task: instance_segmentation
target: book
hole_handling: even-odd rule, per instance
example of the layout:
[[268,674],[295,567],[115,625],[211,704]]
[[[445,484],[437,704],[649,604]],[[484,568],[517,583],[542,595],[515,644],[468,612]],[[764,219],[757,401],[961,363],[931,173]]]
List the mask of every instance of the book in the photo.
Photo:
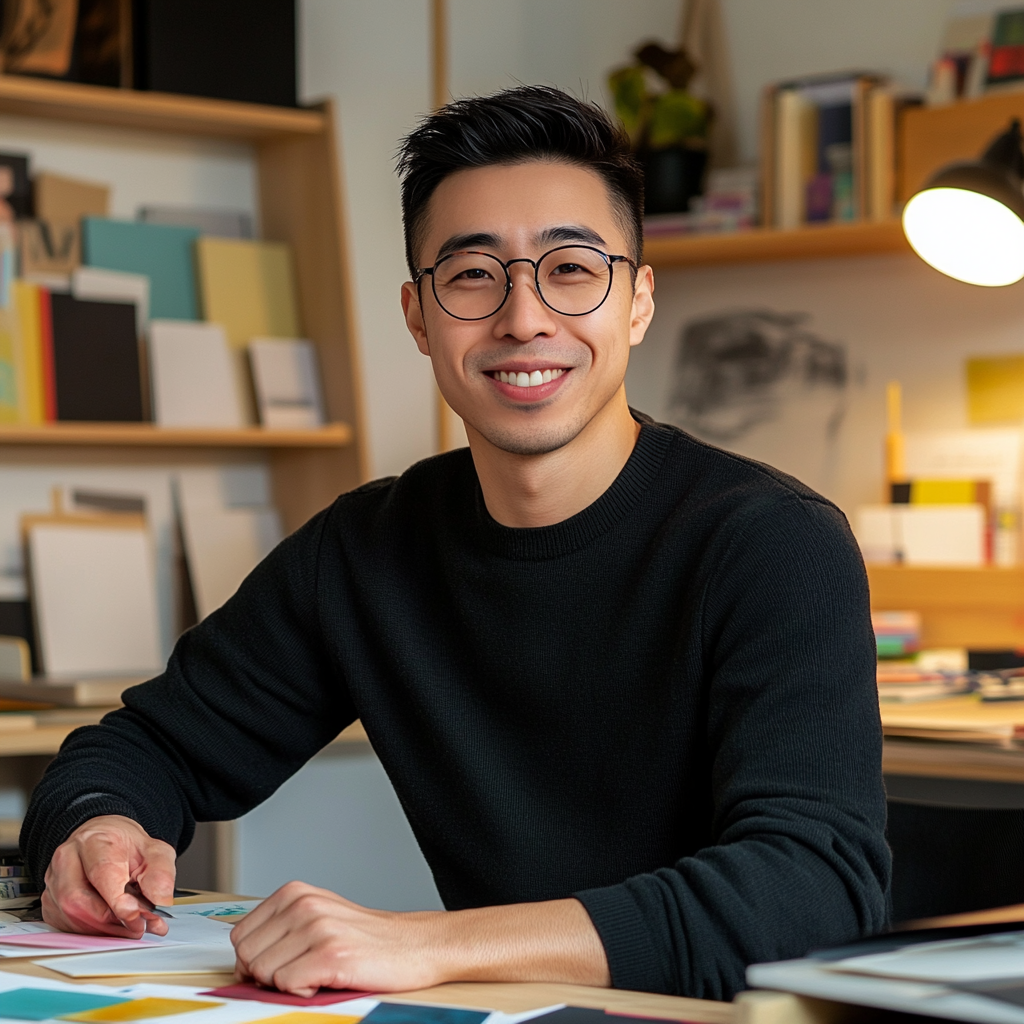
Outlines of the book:
[[998,11],[991,30],[990,49],[985,83],[987,92],[996,87],[1014,87],[1024,79],[1024,8]]
[[37,702],[64,707],[100,707],[113,706],[121,703],[121,695],[125,689],[146,681],[150,675],[131,675],[107,678],[52,680],[39,677],[25,681],[13,681],[0,679],[0,698]]
[[67,517],[53,516],[25,516],[21,520],[27,548],[33,613],[43,671],[51,678],[93,676],[149,676],[162,668],[153,543],[143,518],[126,516]]
[[63,421],[139,422],[143,420],[143,401],[135,306],[121,302],[105,302],[77,299],[70,295],[53,293],[50,297],[52,324],[57,419]]
[[246,348],[251,339],[258,337],[296,338],[301,336],[290,247],[282,243],[203,237],[195,245],[198,278],[204,319],[223,325],[234,357],[237,390],[242,401],[246,423],[255,421]]
[[19,421],[26,424],[38,425],[46,422],[46,401],[42,344],[41,296],[39,286],[17,279],[13,287],[14,300],[17,316],[17,343],[20,349],[19,404]]
[[19,340],[16,310],[0,308],[0,424],[12,424],[20,422],[19,388],[20,366]]
[[87,266],[146,275],[150,280],[150,317],[196,321],[198,315],[193,254],[193,246],[200,233],[192,228],[88,217],[83,220],[83,261]]
[[138,211],[138,219],[144,223],[171,225],[194,228],[205,236],[212,236],[243,239],[251,239],[253,235],[253,227],[252,216],[247,212],[235,210],[169,206],[143,206]]
[[43,383],[44,416],[46,422],[57,422],[57,400],[56,375],[53,336],[52,293],[45,288],[39,288],[40,339],[40,355]]
[[234,365],[223,328],[220,324],[164,320],[155,320],[151,323],[149,349],[155,422],[163,426],[182,426],[241,427],[245,422]]
[[78,0],[78,13],[70,78],[79,82],[110,87],[132,88],[133,51],[131,0]]
[[137,334],[141,337],[147,333],[149,320],[149,279],[146,275],[114,271],[93,267],[78,267],[71,274],[71,292],[74,298],[133,303],[135,311]]
[[313,428],[323,425],[324,418],[322,394],[314,344],[308,340],[258,338],[249,343],[249,353],[260,423],[266,427],[287,429],[296,428]]

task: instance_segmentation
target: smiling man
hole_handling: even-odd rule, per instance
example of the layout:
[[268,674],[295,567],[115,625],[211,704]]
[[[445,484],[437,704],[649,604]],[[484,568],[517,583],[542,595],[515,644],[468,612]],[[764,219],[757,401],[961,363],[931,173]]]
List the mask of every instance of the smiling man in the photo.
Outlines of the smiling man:
[[727,999],[742,986],[745,964],[800,955],[884,927],[888,876],[873,645],[864,569],[842,513],[780,472],[716,449],[629,409],[623,384],[630,348],[640,343],[653,315],[653,272],[642,264],[642,179],[623,135],[599,109],[553,89],[526,87],[448,105],[406,138],[400,163],[410,280],[401,290],[407,324],[449,404],[464,420],[471,445],[344,495],[280,545],[222,608],[180,638],[164,675],[125,694],[125,708],[72,735],[36,790],[22,836],[34,872],[46,872],[45,919],[64,928],[123,935],[166,928],[123,888],[132,879],[155,904],[171,901],[175,852],[188,846],[196,820],[231,819],[256,806],[357,716],[390,775],[448,910],[399,914],[360,907],[337,894],[290,882],[234,929],[239,974],[301,994],[326,986],[398,991],[451,980],[555,980]]

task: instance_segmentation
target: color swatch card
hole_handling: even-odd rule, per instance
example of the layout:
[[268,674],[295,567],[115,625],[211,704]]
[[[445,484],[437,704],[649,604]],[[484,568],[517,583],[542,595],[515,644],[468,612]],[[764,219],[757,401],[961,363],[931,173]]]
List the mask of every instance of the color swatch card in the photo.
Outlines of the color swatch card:
[[368,1024],[482,1024],[490,1015],[490,1011],[451,1007],[380,1002],[363,1020]]
[[308,340],[292,339],[256,338],[250,342],[249,353],[260,423],[265,427],[284,429],[316,428],[324,424],[322,392],[314,345]]
[[193,246],[200,233],[192,228],[88,217],[83,220],[83,262],[89,266],[145,275],[150,279],[150,314],[155,318],[195,320],[198,316],[193,254]]
[[111,995],[104,996],[89,993],[45,988],[27,987],[0,992],[0,1017],[19,1020],[40,1021],[55,1018],[67,1014],[113,1006],[128,1001],[127,997]]
[[250,982],[221,987],[200,994],[231,999],[256,1001],[299,1006],[320,1006],[340,1003],[372,996],[374,993],[352,990],[345,990],[322,988],[314,995],[305,997],[266,988]]
[[149,346],[155,422],[166,427],[214,427],[239,428],[245,424],[242,386],[222,328],[219,324],[157,319],[151,322]]
[[216,1008],[224,1004],[207,1000],[179,999],[160,997],[144,997],[120,1003],[64,1015],[62,1019],[92,1024],[90,1022],[108,1022],[112,1024],[193,1013]]

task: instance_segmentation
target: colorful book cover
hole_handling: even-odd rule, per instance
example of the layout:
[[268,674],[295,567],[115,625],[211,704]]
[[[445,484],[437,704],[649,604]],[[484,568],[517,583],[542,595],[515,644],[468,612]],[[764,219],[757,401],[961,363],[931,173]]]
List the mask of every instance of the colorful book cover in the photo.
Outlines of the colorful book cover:
[[14,301],[18,322],[18,346],[20,350],[19,401],[19,418],[23,423],[38,425],[46,422],[45,382],[43,369],[42,330],[39,286],[18,279],[14,284]]
[[192,228],[87,217],[83,221],[83,262],[88,266],[145,275],[150,279],[150,316],[156,318],[198,320],[193,247],[200,233]]
[[15,424],[20,420],[18,379],[19,375],[19,361],[17,355],[17,346],[18,338],[16,313],[12,306],[6,309],[0,308],[0,424]]
[[57,422],[57,404],[56,381],[53,338],[51,296],[48,289],[40,288],[39,293],[41,366],[42,370],[44,420],[48,423]]

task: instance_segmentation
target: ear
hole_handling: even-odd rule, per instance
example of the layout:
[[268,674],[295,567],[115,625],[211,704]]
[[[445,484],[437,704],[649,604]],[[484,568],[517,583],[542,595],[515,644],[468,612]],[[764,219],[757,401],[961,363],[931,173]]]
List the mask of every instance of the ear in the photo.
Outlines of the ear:
[[430,353],[428,340],[417,286],[412,281],[403,283],[401,293],[401,302],[408,330],[413,337],[420,352],[429,357]]
[[629,342],[631,347],[641,343],[652,320],[655,308],[653,297],[654,285],[653,269],[649,266],[645,265],[638,269],[631,311]]

